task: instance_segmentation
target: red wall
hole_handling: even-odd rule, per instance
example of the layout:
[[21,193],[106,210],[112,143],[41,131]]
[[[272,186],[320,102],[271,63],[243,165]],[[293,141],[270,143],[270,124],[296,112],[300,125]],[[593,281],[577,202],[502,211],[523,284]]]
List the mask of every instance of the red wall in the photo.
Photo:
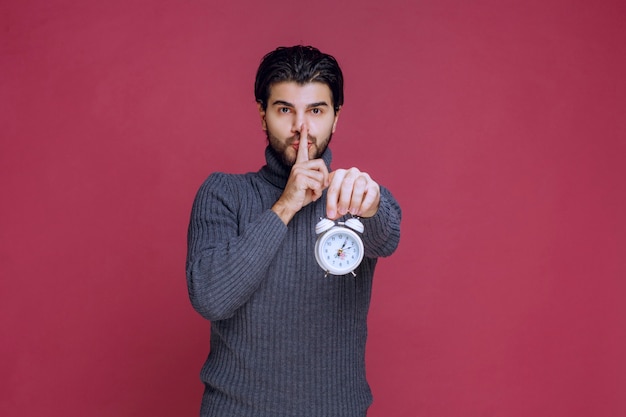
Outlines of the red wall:
[[360,166],[394,191],[404,208],[403,236],[398,254],[380,262],[370,318],[368,373],[376,399],[370,417],[430,416],[589,417],[626,415],[626,307],[625,146],[626,138],[626,3],[620,0],[430,1],[273,2],[20,0],[0,3],[0,191],[0,416],[196,416],[202,388],[197,375],[208,349],[208,324],[192,311],[187,298],[184,271],[187,221],[193,196],[202,180],[212,171],[246,172],[261,166],[264,141],[252,94],[254,72],[261,56],[278,44],[313,44],[339,57],[347,79],[346,103],[334,141],[335,167]]

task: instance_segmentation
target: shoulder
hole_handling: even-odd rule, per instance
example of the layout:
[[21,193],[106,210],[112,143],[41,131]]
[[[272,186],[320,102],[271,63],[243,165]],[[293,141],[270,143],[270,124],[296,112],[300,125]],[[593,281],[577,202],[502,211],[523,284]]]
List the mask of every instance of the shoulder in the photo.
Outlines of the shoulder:
[[225,188],[227,189],[232,187],[239,188],[242,184],[249,183],[255,175],[254,173],[236,174],[227,173],[219,172],[214,172],[207,177],[202,184],[200,188],[201,190],[206,188],[215,189]]
[[215,198],[222,200],[236,200],[238,195],[244,193],[254,181],[257,174],[255,173],[235,174],[219,172],[214,172],[207,177],[200,186],[197,195],[196,199]]

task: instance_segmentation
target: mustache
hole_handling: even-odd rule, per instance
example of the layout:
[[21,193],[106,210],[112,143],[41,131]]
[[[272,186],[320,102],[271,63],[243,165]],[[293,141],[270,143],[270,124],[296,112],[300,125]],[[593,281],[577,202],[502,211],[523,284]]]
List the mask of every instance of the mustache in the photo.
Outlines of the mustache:
[[[300,133],[297,133],[291,137],[288,138],[287,141],[288,144],[291,145],[296,142],[300,142]],[[311,144],[316,144],[317,142],[317,137],[309,134],[308,136],[307,134],[307,141],[313,143]]]

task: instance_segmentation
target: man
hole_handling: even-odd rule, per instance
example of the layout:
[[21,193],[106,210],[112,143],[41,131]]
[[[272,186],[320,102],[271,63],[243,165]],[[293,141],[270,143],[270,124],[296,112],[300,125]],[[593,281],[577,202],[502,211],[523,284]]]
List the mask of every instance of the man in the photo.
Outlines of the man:
[[[257,72],[255,90],[262,127],[267,136],[266,163],[257,173],[236,174],[213,173],[201,187],[193,204],[188,237],[187,279],[190,298],[194,308],[211,323],[210,353],[200,373],[205,386],[201,410],[202,417],[308,417],[346,417],[365,416],[372,398],[365,374],[366,323],[376,258],[392,254],[399,243],[401,210],[389,191],[356,168],[331,171],[331,150],[327,147],[336,128],[343,100],[343,75],[335,59],[312,47],[296,46],[277,49],[264,57]],[[327,276],[317,263],[314,253],[316,224],[321,218],[340,219],[360,216],[365,228],[362,236],[366,256],[353,275]]]

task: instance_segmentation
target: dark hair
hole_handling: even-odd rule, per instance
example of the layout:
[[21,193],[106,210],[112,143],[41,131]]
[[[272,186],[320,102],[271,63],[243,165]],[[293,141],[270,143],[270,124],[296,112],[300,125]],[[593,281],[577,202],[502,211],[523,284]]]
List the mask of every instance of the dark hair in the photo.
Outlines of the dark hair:
[[323,53],[311,46],[298,45],[290,47],[280,47],[264,56],[257,71],[255,83],[255,100],[262,105],[263,109],[266,109],[271,87],[275,83],[292,81],[301,84],[320,82],[326,84],[331,91],[333,106],[336,113],[343,104],[343,77],[342,72],[336,60],[333,56]]

